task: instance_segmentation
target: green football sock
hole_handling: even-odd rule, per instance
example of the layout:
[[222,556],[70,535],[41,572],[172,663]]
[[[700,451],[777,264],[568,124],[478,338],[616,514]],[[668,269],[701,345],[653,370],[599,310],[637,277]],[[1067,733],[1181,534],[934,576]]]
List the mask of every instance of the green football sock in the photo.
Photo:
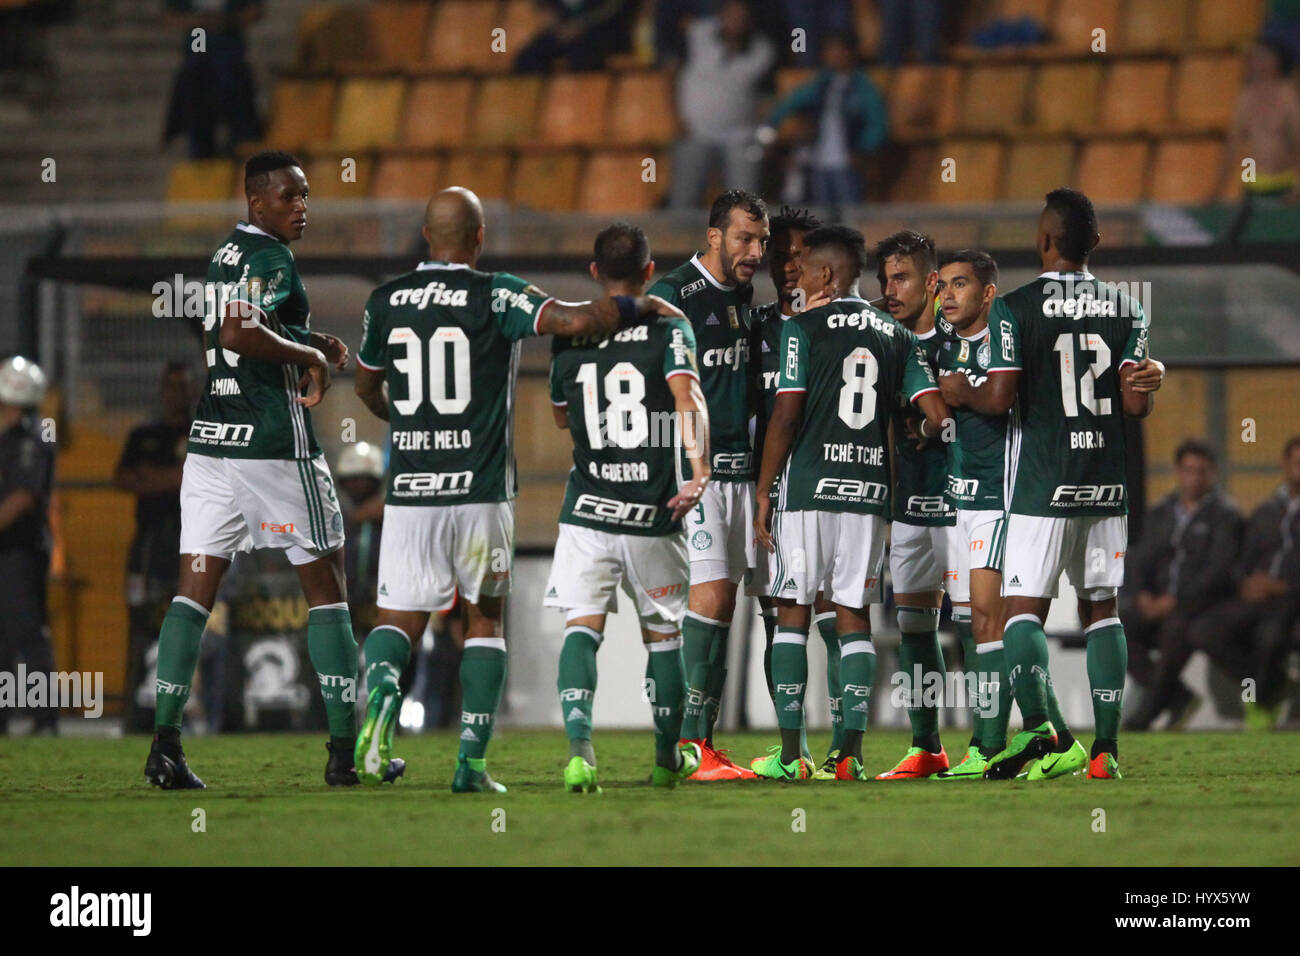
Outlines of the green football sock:
[[318,676],[331,738],[341,741],[356,737],[356,686],[358,663],[358,648],[352,633],[351,617],[346,602],[310,607],[308,615],[308,654]]
[[907,709],[913,736],[912,746],[920,746],[933,753],[940,749],[938,729],[939,714],[937,705],[925,703],[923,691],[927,682],[935,680],[930,674],[936,674],[939,681],[944,679],[945,667],[938,635],[939,609],[901,606],[897,609],[901,639],[899,653],[899,665],[904,677],[904,687],[911,690],[910,704]]
[[592,714],[597,678],[597,651],[604,637],[592,628],[581,626],[568,626],[565,630],[562,648],[559,660],[557,686],[566,733],[570,741],[584,740],[590,741],[592,734]]
[[787,764],[801,756],[799,734],[803,726],[803,708],[808,674],[807,653],[807,630],[779,626],[774,637],[773,650],[773,676],[776,689],[776,701],[777,717],[782,739],[782,762]]
[[714,640],[716,625],[687,611],[682,624],[682,656],[688,690],[684,708],[681,734],[684,739],[703,740],[706,735],[702,719],[709,658]]
[[765,636],[765,645],[763,659],[764,673],[770,697],[775,704],[775,692],[772,671],[772,651],[774,635],[776,630],[776,609],[765,609],[760,613]]
[[839,635],[840,668],[843,726],[841,745],[841,758],[850,756],[862,759],[862,740],[867,724],[876,668],[876,653],[869,634],[857,632]]
[[485,759],[487,747],[492,734],[494,719],[504,689],[507,667],[506,642],[501,638],[471,638],[466,640],[460,668],[460,679],[462,687],[462,713],[459,755],[471,759]]
[[971,621],[971,609],[967,606],[953,606],[952,611],[952,621],[962,652],[963,667],[968,694],[972,725],[971,745],[978,746],[981,736],[981,724],[983,719],[981,711],[977,673],[976,650]]
[[647,644],[646,678],[655,728],[656,764],[670,770],[678,768],[677,744],[680,739],[686,689],[680,637],[672,640]]
[[1096,732],[1096,749],[1113,753],[1117,751],[1117,741],[1128,656],[1125,630],[1118,617],[1097,622],[1085,630],[1087,668],[1091,690]]
[[384,625],[374,628],[365,639],[363,646],[363,654],[365,662],[365,682],[368,692],[382,686],[388,693],[397,690],[401,676],[409,660],[411,645],[409,637],[401,629],[391,625]]
[[1013,700],[1010,684],[1006,671],[1006,659],[1003,641],[999,641],[976,645],[977,669],[981,679],[980,704],[982,711],[980,729],[981,735],[977,745],[985,756],[991,757],[1005,748],[1011,708]]
[[702,729],[706,740],[712,745],[714,728],[719,717],[721,702],[726,681],[730,622],[714,627],[714,637],[710,654],[704,688],[705,692],[702,717]]
[[156,669],[156,704],[155,727],[181,729],[184,708],[189,696],[198,659],[201,639],[209,614],[196,603],[185,598],[175,597],[169,607],[162,622],[159,636]]
[[825,644],[827,660],[826,673],[832,732],[831,741],[828,752],[838,750],[842,747],[843,731],[843,716],[841,710],[840,644],[836,629],[836,617],[834,611],[816,615],[815,621],[818,632]]
[[1034,616],[1026,614],[1013,617],[1005,627],[1003,640],[1006,666],[1011,682],[1011,689],[1027,729],[1038,726],[1048,718],[1048,652],[1045,633],[1040,621]]

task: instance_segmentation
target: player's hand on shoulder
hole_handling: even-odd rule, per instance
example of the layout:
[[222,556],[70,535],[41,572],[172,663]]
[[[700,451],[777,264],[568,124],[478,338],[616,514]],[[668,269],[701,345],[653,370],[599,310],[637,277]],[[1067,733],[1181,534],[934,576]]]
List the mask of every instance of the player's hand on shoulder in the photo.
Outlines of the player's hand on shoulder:
[[305,408],[310,408],[320,403],[325,392],[331,385],[330,364],[324,353],[318,349],[312,349],[312,360],[299,380],[299,390],[306,389],[306,393],[294,400]]
[[793,305],[796,314],[812,310],[828,304],[832,301],[829,290],[824,289],[810,297],[806,297],[801,289],[796,289]]
[[672,511],[673,520],[680,520],[692,509],[697,506],[710,480],[709,476],[697,479],[693,478],[682,485],[676,495],[667,502]]
[[1159,361],[1149,358],[1145,358],[1138,364],[1126,367],[1126,377],[1132,390],[1141,393],[1155,392],[1161,387],[1165,373],[1165,366]]
[[646,295],[644,298],[647,304],[652,310],[650,314],[676,318],[685,318],[685,314],[678,308],[661,297],[654,295]]

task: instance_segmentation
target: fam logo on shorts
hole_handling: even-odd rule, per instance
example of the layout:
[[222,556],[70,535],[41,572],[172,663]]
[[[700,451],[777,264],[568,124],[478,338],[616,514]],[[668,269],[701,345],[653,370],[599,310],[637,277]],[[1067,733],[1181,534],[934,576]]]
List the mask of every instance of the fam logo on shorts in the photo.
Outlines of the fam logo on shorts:
[[645,593],[652,599],[659,599],[671,595],[680,593],[683,588],[683,584],[680,582],[673,584],[650,588],[645,589]]
[[708,549],[712,543],[712,535],[708,532],[703,530],[699,530],[692,535],[691,540],[692,547],[701,551]]

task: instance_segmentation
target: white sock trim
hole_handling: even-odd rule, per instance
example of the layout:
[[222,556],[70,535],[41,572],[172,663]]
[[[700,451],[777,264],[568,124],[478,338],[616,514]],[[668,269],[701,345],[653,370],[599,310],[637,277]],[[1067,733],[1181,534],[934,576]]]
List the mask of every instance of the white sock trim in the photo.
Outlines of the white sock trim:
[[846,656],[863,653],[875,654],[876,652],[872,641],[853,641],[841,646],[841,660]]
[[1002,640],[981,644],[976,644],[976,650],[977,654],[985,654],[1004,649]]
[[808,639],[807,633],[789,630],[781,630],[777,629],[773,639],[773,644],[790,644],[806,646]]
[[581,633],[591,638],[598,648],[603,643],[604,635],[592,628],[582,625],[571,625],[565,627],[564,636],[566,640],[571,633]]
[[774,606],[773,608],[760,608],[760,616],[764,618],[777,618],[777,610]]
[[814,614],[814,623],[819,624],[828,619],[835,620],[837,615],[835,611],[829,611],[827,612],[822,612]]
[[313,611],[331,609],[337,609],[348,610],[348,606],[345,600],[344,602],[338,602],[313,606],[309,607],[309,613]]
[[203,615],[205,619],[210,616],[210,611],[197,602],[189,598],[177,595],[173,599],[173,603],[179,602],[193,609]]
[[951,618],[953,622],[970,622],[972,618],[972,609],[969,607],[953,606],[952,611]]
[[1035,615],[1026,613],[1014,616],[1008,620],[1004,626],[1004,630],[1014,624],[1021,621],[1029,621],[1042,628],[1042,621]]
[[390,630],[399,633],[408,643],[408,645],[412,643],[409,635],[401,628],[395,625],[387,624],[377,626],[371,629],[370,635],[382,630]]
[[504,639],[495,637],[491,638],[483,637],[478,637],[474,638],[468,638],[465,642],[465,650],[474,647],[481,647],[498,650],[504,653],[506,650],[506,644]]
[[679,649],[683,645],[680,636],[664,641],[647,642],[645,645],[649,653],[673,651]]
[[1087,635],[1098,629],[1115,625],[1120,625],[1121,621],[1119,617],[1110,617],[1094,623],[1084,629],[1084,634]]
[[907,634],[927,634],[937,629],[940,612],[939,608],[920,608],[901,606],[897,608],[897,618],[900,632]]
[[685,615],[688,618],[692,618],[698,621],[715,626],[729,628],[730,622],[720,621],[705,617],[695,612],[688,610]]

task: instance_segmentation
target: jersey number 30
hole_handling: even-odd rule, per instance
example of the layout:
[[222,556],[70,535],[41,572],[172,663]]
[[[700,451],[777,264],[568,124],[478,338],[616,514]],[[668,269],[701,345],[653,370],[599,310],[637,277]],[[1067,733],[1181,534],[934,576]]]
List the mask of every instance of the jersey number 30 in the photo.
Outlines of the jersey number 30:
[[[464,412],[471,398],[469,340],[462,328],[452,326],[435,328],[428,342],[428,375],[430,400],[438,414],[451,415]],[[423,367],[423,350],[419,335],[408,326],[390,329],[388,340],[389,346],[405,346],[405,357],[392,360],[393,369],[406,376],[406,398],[393,400],[392,405],[399,414],[406,416],[414,414],[424,400],[425,371]]]

